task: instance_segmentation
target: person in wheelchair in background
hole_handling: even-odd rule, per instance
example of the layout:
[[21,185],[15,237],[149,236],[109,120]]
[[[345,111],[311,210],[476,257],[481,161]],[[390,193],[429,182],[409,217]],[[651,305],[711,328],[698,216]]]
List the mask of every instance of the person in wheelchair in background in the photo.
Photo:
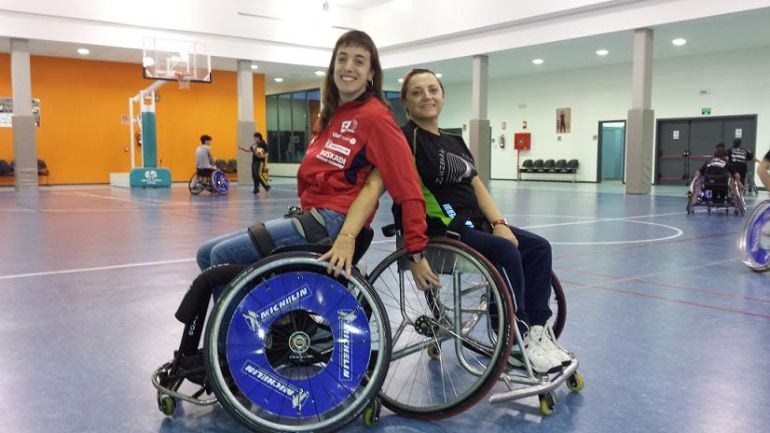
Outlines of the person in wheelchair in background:
[[547,322],[552,313],[550,309],[552,258],[551,247],[546,239],[508,224],[477,174],[473,158],[461,136],[447,133],[439,129],[438,124],[444,101],[444,86],[431,70],[415,69],[405,75],[401,89],[401,99],[410,121],[401,127],[413,154],[428,206],[427,217],[430,234],[444,234],[450,231],[459,234],[460,240],[481,253],[506,276],[515,299],[517,324],[524,340],[522,345],[536,372],[543,373],[558,370],[572,361],[572,355],[556,343],[555,335]]
[[696,172],[695,177],[702,179],[706,196],[702,198],[715,204],[721,204],[726,202],[728,197],[729,178],[733,178],[739,185],[740,191],[741,179],[740,174],[729,160],[725,147],[723,143],[716,144],[716,146],[713,158],[703,164],[703,166]]
[[215,161],[211,148],[212,137],[205,134],[200,137],[201,144],[197,147],[195,152],[196,170],[200,182],[208,185],[212,173],[216,170]]
[[742,147],[742,138],[735,138],[733,141],[733,147],[728,152],[728,160],[740,177],[741,185],[745,185],[748,171],[748,164],[755,161],[753,153]]

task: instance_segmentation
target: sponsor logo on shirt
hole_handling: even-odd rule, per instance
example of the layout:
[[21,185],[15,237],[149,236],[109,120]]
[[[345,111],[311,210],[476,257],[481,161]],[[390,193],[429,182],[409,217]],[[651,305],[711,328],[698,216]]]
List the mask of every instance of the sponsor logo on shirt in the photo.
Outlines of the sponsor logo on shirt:
[[330,140],[328,141],[327,141],[324,147],[336,151],[345,155],[349,155],[351,151],[349,148],[342,145],[336,144]]
[[332,138],[340,140],[347,142],[351,145],[355,145],[357,142],[356,137],[346,136],[336,132],[332,132]]
[[357,128],[357,120],[353,119],[354,120],[346,120],[341,122],[341,123],[340,133],[351,132],[349,133],[354,133],[356,128]]

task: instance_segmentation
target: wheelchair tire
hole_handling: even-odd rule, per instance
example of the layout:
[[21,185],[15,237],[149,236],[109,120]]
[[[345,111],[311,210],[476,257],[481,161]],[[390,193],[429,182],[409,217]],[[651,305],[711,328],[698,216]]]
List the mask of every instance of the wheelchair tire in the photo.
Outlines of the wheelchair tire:
[[750,214],[745,223],[738,241],[738,246],[740,257],[743,263],[751,269],[758,272],[762,272],[770,270],[770,200],[766,200],[759,203]]
[[200,181],[200,177],[195,172],[190,179],[188,183],[188,188],[191,194],[196,195],[200,194],[204,189],[204,185]]
[[420,291],[414,283],[409,272],[407,252],[402,249],[386,257],[370,274],[369,281],[386,304],[393,338],[393,348],[390,369],[380,392],[383,405],[399,415],[426,420],[437,420],[461,413],[474,405],[492,389],[507,366],[514,339],[513,327],[513,301],[501,277],[494,267],[479,253],[461,242],[446,238],[432,238],[424,252],[433,269],[441,278],[443,286],[440,290]]
[[211,175],[211,184],[214,192],[221,195],[227,195],[229,191],[230,184],[227,175],[223,172],[219,170],[215,170]]
[[740,214],[742,217],[745,213],[746,207],[742,192],[742,191],[737,181],[731,180],[729,188],[730,188],[730,199],[735,209],[736,214]]
[[[695,177],[691,183],[688,193],[688,201],[686,210],[688,215],[694,213],[694,208],[697,203],[702,191],[703,187],[703,181],[699,177]],[[710,213],[710,207],[709,210]]]
[[552,329],[553,329],[555,337],[558,339],[562,333],[566,324],[567,308],[566,296],[562,284],[556,275],[552,270],[551,277],[552,293],[550,298],[550,302],[549,306],[552,312],[552,316],[549,320]]
[[328,432],[337,430],[359,416],[376,396],[386,376],[391,353],[390,328],[382,302],[363,276],[356,270],[350,279],[334,278],[326,274],[326,264],[317,260],[318,254],[290,252],[270,256],[247,268],[228,284],[211,315],[206,331],[205,348],[205,363],[214,393],[224,408],[241,423],[256,432]]

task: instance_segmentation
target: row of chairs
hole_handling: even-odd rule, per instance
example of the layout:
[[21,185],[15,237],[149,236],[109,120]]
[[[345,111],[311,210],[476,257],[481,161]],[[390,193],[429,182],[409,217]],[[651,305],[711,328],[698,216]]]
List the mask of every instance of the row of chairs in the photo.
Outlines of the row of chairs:
[[[10,161],[10,163],[0,158],[0,176],[6,176],[10,177],[14,175],[15,169],[15,161]],[[37,159],[38,176],[45,178],[45,183],[50,186],[49,176],[50,172],[45,161],[41,159]]]
[[221,171],[225,173],[237,173],[237,160],[231,159],[226,161],[223,159],[216,159],[215,162],[215,166]]
[[518,170],[522,173],[567,173],[574,174],[578,171],[579,164],[577,159],[572,159],[568,161],[565,159],[553,160],[555,159],[548,159],[544,161],[543,159],[537,159],[533,161],[532,159],[526,159]]

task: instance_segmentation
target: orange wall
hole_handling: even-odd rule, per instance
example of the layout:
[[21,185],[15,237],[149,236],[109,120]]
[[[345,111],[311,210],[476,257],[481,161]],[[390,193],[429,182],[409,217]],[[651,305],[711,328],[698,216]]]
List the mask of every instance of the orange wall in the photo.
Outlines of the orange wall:
[[[51,172],[50,179],[53,184],[87,183],[108,183],[110,172],[126,172],[130,169],[129,142],[129,126],[122,123],[122,117],[128,115],[128,98],[153,82],[142,78],[140,65],[73,59],[33,56],[31,60],[32,96],[41,100],[41,124],[36,135],[38,158],[45,160]],[[213,71],[213,84],[192,84],[189,90],[180,90],[176,82],[170,82],[159,89],[160,100],[156,105],[158,152],[158,165],[171,169],[174,181],[186,181],[194,170],[194,151],[203,133],[213,136],[212,149],[217,159],[236,159],[237,93],[236,72]],[[265,132],[266,114],[264,87],[264,75],[255,74],[253,83],[255,120],[258,130]],[[0,54],[0,96],[11,97],[10,60],[9,54]],[[0,128],[0,159],[13,159],[12,128]]]

